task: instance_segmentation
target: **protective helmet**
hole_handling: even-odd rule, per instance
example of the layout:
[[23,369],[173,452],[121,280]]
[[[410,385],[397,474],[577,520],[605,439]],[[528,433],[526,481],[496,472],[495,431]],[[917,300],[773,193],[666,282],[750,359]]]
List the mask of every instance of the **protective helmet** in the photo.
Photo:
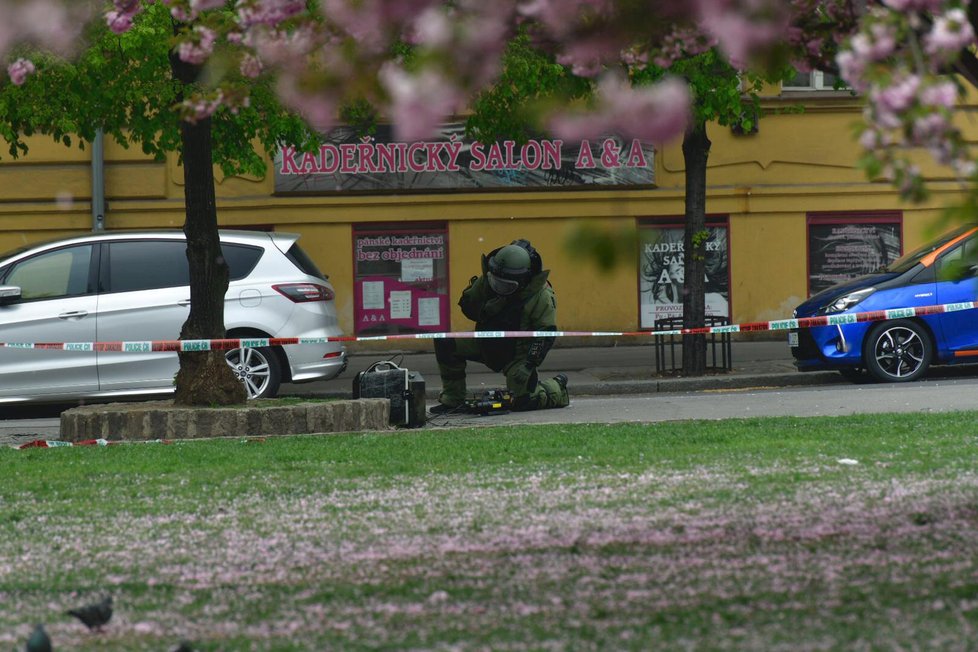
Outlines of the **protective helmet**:
[[498,295],[506,296],[514,293],[529,281],[531,274],[531,262],[529,253],[522,246],[512,244],[500,248],[489,260],[487,277],[491,289]]

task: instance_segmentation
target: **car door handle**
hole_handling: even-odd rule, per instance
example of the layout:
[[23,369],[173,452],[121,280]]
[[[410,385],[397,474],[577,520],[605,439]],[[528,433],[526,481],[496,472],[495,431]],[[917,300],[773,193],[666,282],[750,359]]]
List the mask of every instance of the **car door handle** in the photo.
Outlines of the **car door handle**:
[[182,306],[189,306],[191,303],[190,299],[184,299],[186,300],[181,300],[177,302],[177,305]]
[[81,311],[71,311],[62,313],[58,315],[59,319],[69,320],[70,319],[79,319],[84,317],[88,315],[87,311],[79,310]]

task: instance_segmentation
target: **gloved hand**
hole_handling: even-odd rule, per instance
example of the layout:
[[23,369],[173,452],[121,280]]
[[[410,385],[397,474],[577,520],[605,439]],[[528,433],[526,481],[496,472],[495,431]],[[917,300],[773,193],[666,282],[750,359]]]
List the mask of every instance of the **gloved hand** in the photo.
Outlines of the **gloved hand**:
[[520,361],[515,363],[506,370],[507,385],[508,389],[516,394],[533,391],[537,383],[537,378],[536,367],[529,363],[524,361]]

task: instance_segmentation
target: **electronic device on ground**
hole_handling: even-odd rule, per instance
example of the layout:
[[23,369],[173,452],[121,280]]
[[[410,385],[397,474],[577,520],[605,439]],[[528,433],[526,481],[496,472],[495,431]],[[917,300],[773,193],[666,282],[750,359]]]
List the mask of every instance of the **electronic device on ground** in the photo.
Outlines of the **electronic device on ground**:
[[426,422],[425,389],[425,382],[421,373],[403,368],[390,361],[379,361],[355,376],[353,383],[353,398],[386,398],[390,400],[390,424],[397,426],[414,428],[423,426]]
[[467,411],[477,414],[486,415],[504,413],[511,411],[513,403],[513,397],[510,391],[503,389],[497,389],[493,390],[488,390],[481,395],[467,400],[465,404]]

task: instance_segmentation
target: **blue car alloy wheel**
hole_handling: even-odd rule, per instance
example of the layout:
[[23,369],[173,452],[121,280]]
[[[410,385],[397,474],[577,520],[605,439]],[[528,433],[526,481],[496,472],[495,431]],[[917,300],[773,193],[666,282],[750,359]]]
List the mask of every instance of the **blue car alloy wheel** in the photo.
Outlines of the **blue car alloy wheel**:
[[909,382],[917,379],[925,373],[931,362],[933,346],[930,336],[924,328],[909,319],[877,323],[868,333],[865,345],[864,358],[868,372],[876,379],[883,382]]

